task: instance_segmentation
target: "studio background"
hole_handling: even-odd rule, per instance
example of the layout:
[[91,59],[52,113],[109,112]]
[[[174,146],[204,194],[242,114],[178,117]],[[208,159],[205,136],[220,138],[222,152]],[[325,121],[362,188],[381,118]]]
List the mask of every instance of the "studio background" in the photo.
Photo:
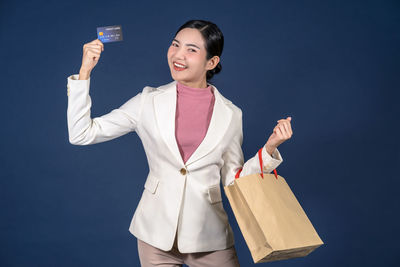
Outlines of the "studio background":
[[[0,4],[0,65],[1,85],[0,110],[2,115],[0,152],[0,266],[139,266],[136,238],[128,232],[128,227],[141,195],[148,169],[144,148],[135,132],[108,142],[86,146],[74,146],[69,143],[66,115],[67,105],[67,76],[79,73],[83,45],[97,38],[96,26],[122,25],[123,42],[105,44],[105,49],[91,75],[92,118],[108,113],[138,93],[146,86],[159,86],[172,81],[167,62],[167,50],[177,29],[189,19],[205,19],[216,23],[224,34],[225,44],[221,59],[222,71],[210,81],[226,97],[242,109],[244,134],[243,150],[246,161],[267,141],[278,119],[292,116],[293,137],[278,147],[284,160],[276,171],[285,178],[325,244],[306,257],[263,264],[259,266],[394,266],[398,265],[399,185],[399,110],[396,104],[399,98],[400,22],[400,1],[388,1],[171,1],[16,1],[2,0]],[[236,246],[241,266],[255,266],[224,194],[223,203],[235,235]]]

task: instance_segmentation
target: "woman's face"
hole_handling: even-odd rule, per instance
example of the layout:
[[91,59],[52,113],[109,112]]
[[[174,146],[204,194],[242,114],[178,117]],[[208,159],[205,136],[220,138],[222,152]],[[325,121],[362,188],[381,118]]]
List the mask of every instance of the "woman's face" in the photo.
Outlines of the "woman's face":
[[178,33],[173,40],[168,50],[167,56],[172,78],[177,81],[185,85],[197,88],[207,88],[206,75],[207,71],[214,68],[219,63],[219,57],[215,56],[209,60],[206,59],[207,53],[202,35],[199,30],[191,28],[185,28],[178,32]]

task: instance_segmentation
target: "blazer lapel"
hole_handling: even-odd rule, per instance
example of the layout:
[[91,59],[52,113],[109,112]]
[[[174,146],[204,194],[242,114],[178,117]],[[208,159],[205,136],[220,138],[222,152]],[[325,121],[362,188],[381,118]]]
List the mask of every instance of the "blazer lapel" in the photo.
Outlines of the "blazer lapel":
[[[160,134],[172,153],[180,163],[184,164],[182,157],[179,150],[175,135],[175,119],[177,98],[176,81],[174,81],[159,88],[164,91],[154,97],[154,103],[156,119],[159,128]],[[232,118],[232,110],[224,103],[224,99],[215,86],[212,86],[215,98],[213,112],[210,123],[205,136],[201,143],[187,161],[186,166],[202,158],[212,151],[222,138],[227,130]]]

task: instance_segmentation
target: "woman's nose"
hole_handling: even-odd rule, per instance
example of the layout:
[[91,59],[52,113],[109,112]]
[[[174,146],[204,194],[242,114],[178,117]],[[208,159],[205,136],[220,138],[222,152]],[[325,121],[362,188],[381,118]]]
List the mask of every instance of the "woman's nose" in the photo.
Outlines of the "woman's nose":
[[184,56],[184,50],[180,48],[176,50],[175,55],[176,58],[180,58],[180,59],[184,58],[185,54]]

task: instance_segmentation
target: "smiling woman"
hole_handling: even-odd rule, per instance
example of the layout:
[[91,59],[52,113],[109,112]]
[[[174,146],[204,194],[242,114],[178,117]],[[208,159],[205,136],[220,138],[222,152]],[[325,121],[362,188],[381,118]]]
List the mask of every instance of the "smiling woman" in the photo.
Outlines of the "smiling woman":
[[185,85],[197,88],[203,88],[207,87],[207,80],[211,79],[213,75],[220,72],[222,68],[220,61],[224,43],[224,38],[222,33],[216,25],[210,22],[200,21],[189,21],[181,26],[176,33],[171,45],[168,50],[167,56],[169,65],[171,72],[171,76],[177,81]]
[[[241,170],[239,177],[259,172],[259,157],[258,153],[245,162],[241,146],[243,138],[241,109],[224,97],[218,89],[208,81],[221,70],[220,60],[224,42],[223,34],[214,23],[202,20],[191,20],[182,25],[173,38],[167,54],[168,63],[173,81],[158,87],[145,86],[142,91],[134,96],[121,106],[102,116],[91,119],[91,99],[89,95],[90,73],[97,63],[104,48],[103,44],[97,39],[84,45],[80,73],[68,77],[68,104],[67,115],[69,138],[70,143],[77,145],[87,145],[108,141],[131,132],[136,131],[143,144],[148,161],[149,171],[144,186],[143,192],[130,224],[129,231],[137,238],[139,258],[142,266],[181,266],[185,264],[192,266],[204,266],[235,267],[239,265],[234,243],[233,232],[222,204],[220,184],[227,186],[234,182],[236,173]],[[290,118],[279,120],[262,151],[263,172],[270,173],[284,161],[276,147],[291,137]]]

